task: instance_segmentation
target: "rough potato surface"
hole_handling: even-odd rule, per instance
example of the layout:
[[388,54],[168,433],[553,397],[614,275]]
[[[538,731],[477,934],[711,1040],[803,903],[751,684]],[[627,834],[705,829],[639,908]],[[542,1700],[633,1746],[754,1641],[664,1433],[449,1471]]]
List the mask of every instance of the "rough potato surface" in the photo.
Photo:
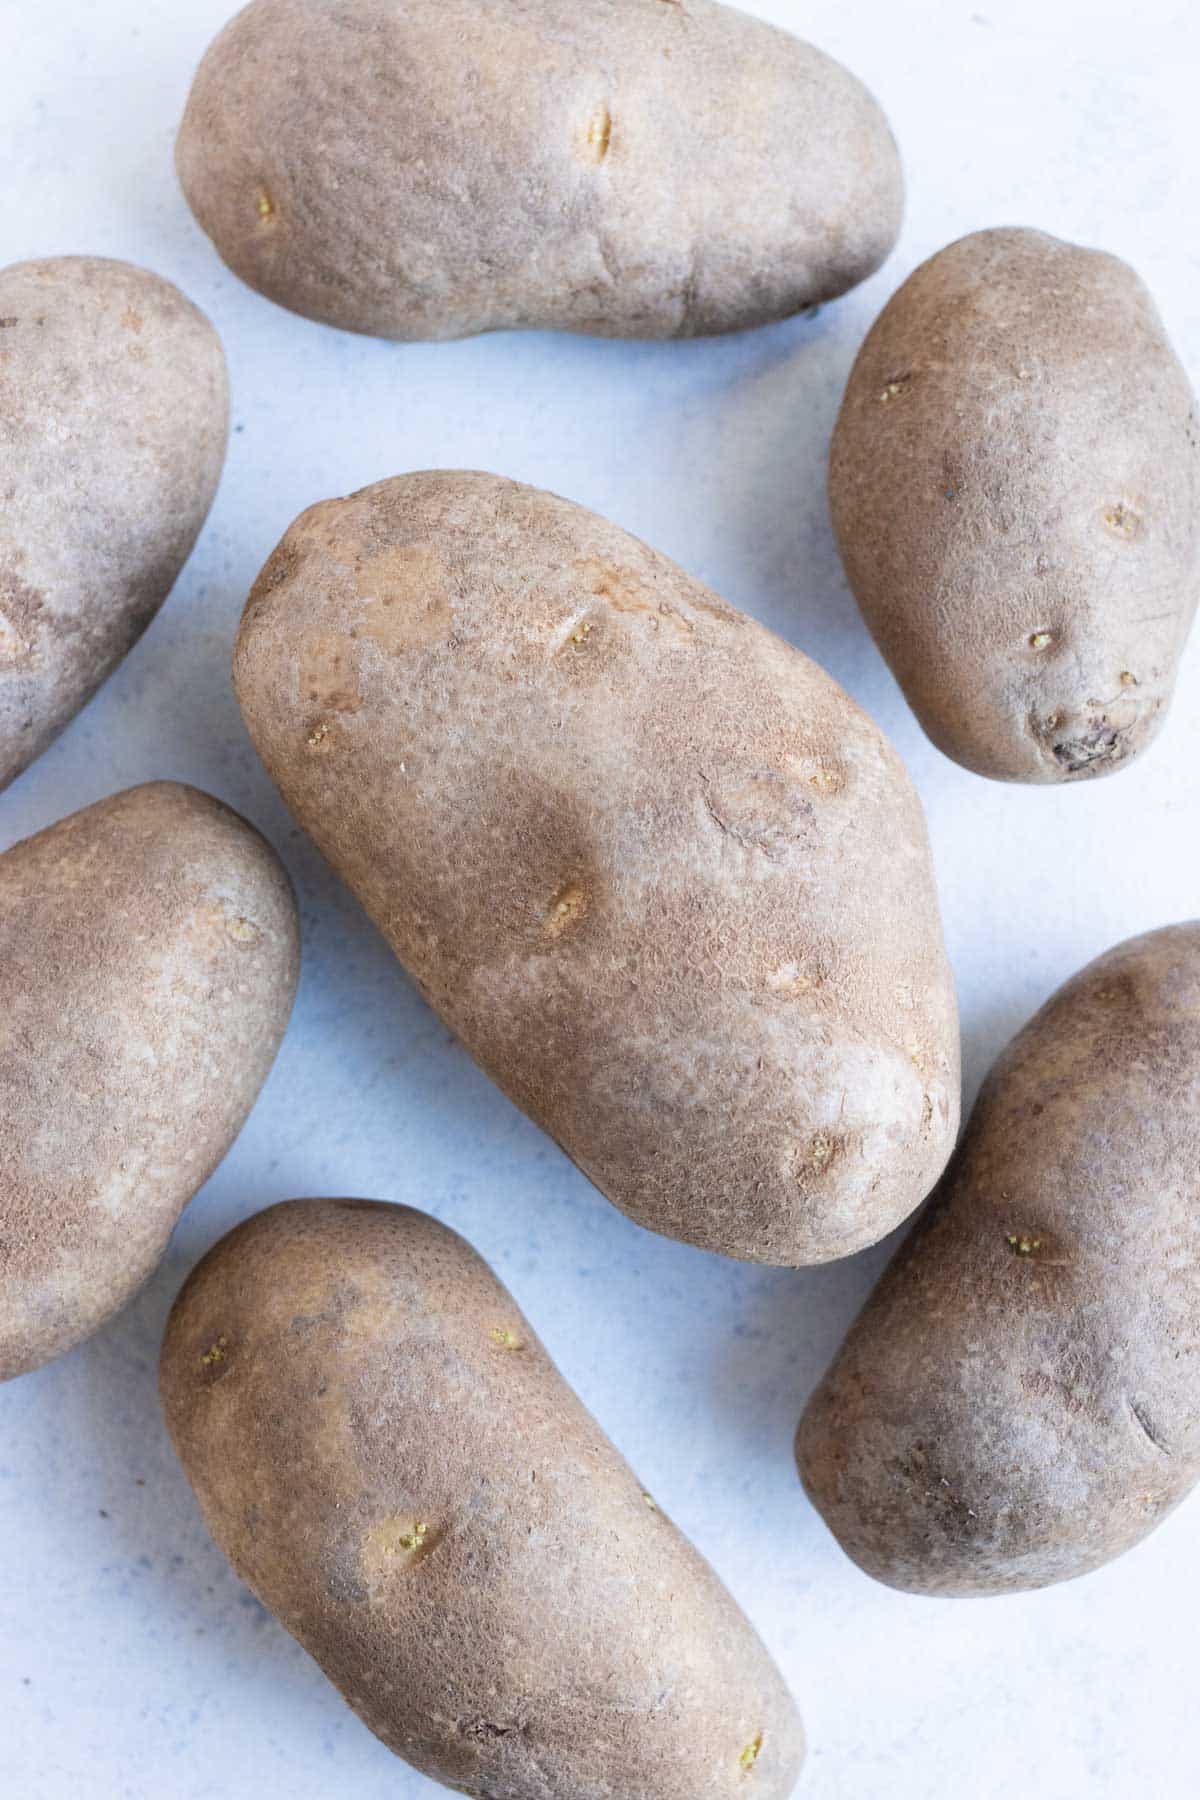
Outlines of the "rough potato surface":
[[1145,286],[1120,259],[1028,230],[1002,228],[967,236],[924,263],[887,304],[856,361],[835,433],[828,476],[832,515],[849,582],[877,641],[929,736],[948,756],[986,777],[1036,783],[1072,781],[1117,771],[1150,741],[1162,722],[1200,590],[1200,427],[1193,395]]
[[228,429],[228,384],[223,350],[209,321],[171,283],[127,264],[84,256],[17,264],[0,272],[0,678],[0,789],[8,784],[59,735],[139,638],[169,593],[209,512],[223,463]]
[[1163,929],[1119,946],[1067,982],[1014,1041],[989,1076],[943,1188],[883,1277],[801,1420],[797,1452],[805,1487],[844,1548],[868,1573],[903,1590],[942,1595],[988,1594],[1037,1587],[1090,1571],[1137,1543],[1194,1487],[1200,1463],[1200,922]]
[[890,1231],[929,1192],[952,1148],[959,1110],[957,1021],[921,807],[898,757],[871,720],[813,663],[621,529],[563,499],[489,475],[445,472],[403,476],[304,513],[267,564],[248,602],[235,655],[235,684],[252,737],[289,806],[364,904],[428,999],[485,1069],[628,1215],[657,1231],[750,1260],[798,1264],[846,1255]]
[[420,1212],[359,1200],[308,1200],[274,1206],[228,1234],[196,1269],[176,1303],[164,1340],[159,1383],[168,1426],[212,1534],[239,1574],[312,1655],[373,1732],[424,1773],[478,1800],[782,1800],[793,1791],[804,1749],[796,1708],[759,1638],[708,1565],[662,1512],[559,1374],[509,1294],[465,1241]]
[[0,855],[0,1380],[21,1374],[70,1349],[117,1312],[154,1270],[180,1212],[219,1162],[243,1123],[273,1060],[290,1012],[298,968],[297,922],[290,885],[273,852],[238,815],[194,789],[163,783],[131,789],[72,816]]
[[439,340],[515,325],[648,338],[686,337],[762,324],[840,294],[876,270],[899,233],[904,191],[896,148],[883,113],[861,83],[827,56],[771,26],[704,0],[294,0],[254,0],[217,38],[200,67],[178,139],[177,166],[190,207],[230,268],[261,293],[310,318],[384,337]]

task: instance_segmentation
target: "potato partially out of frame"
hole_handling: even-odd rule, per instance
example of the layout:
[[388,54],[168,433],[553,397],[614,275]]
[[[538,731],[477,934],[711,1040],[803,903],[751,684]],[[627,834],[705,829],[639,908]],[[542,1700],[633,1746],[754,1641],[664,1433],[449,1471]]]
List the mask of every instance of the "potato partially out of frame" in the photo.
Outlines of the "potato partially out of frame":
[[885,1273],[804,1415],[796,1442],[801,1473],[811,1498],[848,1554],[870,1574],[903,1590],[942,1595],[991,1594],[1038,1587],[1095,1569],[1141,1540],[1194,1487],[1200,1471],[1200,921],[1162,929],[1115,947],[1065,984],[1013,1041],[991,1073],[939,1195]]
[[240,1575],[306,1648],[367,1725],[394,1751],[426,1774],[480,1800],[786,1800],[799,1774],[804,1740],[796,1708],[761,1641],[706,1562],[668,1520],[562,1378],[504,1287],[464,1240],[426,1215],[404,1207],[352,1200],[304,1200],[275,1205],[233,1230],[199,1264],[174,1305],[162,1351],[160,1385],[168,1426],[211,1532]]
[[177,143],[177,166],[190,207],[228,265],[253,288],[300,314],[341,327],[397,339],[441,339],[515,326],[648,338],[688,337],[758,325],[839,295],[877,269],[900,230],[904,185],[895,144],[881,109],[860,82],[832,59],[774,27],[710,0],[283,0],[253,0],[212,43],[195,80]]

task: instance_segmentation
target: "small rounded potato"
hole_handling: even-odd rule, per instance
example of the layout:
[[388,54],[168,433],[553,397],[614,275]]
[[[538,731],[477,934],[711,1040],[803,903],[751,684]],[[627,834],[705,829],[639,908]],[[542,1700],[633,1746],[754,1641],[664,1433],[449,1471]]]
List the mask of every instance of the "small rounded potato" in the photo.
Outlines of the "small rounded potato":
[[662,1513],[558,1372],[507,1291],[465,1241],[427,1216],[404,1207],[354,1200],[301,1200],[271,1207],[231,1232],[203,1259],[178,1298],[164,1340],[159,1384],[168,1427],[213,1536],[241,1577],[305,1647],[374,1734],[423,1773],[479,1800],[786,1800],[799,1776],[804,1737],[794,1705],[762,1642],[707,1563]]
[[1091,1571],[1143,1539],[1200,1478],[1200,921],[1127,941],[1094,962],[1060,989],[1010,1045],[986,1083],[957,1156],[937,1197],[885,1273],[804,1415],[796,1444],[803,1484],[844,1549],[869,1574],[900,1589],[936,1595],[992,1594],[1039,1587]]
[[892,1230],[930,1190],[952,1150],[959,1105],[957,1017],[921,807],[899,758],[871,720],[811,661],[616,526],[558,497],[486,474],[442,472],[403,476],[305,512],[268,562],[246,606],[235,657],[235,685],[253,740],[290,808],[364,904],[428,999],[489,1074],[626,1214],[659,1232],[749,1260],[792,1265],[844,1256]]
[[755,326],[839,295],[875,271],[895,245],[904,192],[897,150],[880,107],[852,74],[811,46],[713,0],[345,0],[253,0],[217,38],[200,66],[178,140],[177,165],[188,204],[230,268],[259,292],[305,316],[345,328],[397,339],[448,339],[505,327],[553,328],[618,337],[679,338]]
[[1200,424],[1191,390],[1148,292],[1121,260],[1030,230],[1000,228],[967,236],[925,262],[898,291],[873,327],[855,363],[834,435],[829,474],[830,509],[849,582],[876,640],[927,734],[946,755],[986,777],[1032,783],[1066,782],[1114,772],[1151,741],[1163,719],[1200,589]]
[[60,734],[140,637],[167,596],[207,517],[223,465],[228,427],[228,386],[223,347],[208,320],[169,282],[128,264],[85,256],[16,264],[0,272],[0,758],[1,790]]
[[159,782],[129,790],[68,818],[0,855],[0,1380],[28,1372],[73,1347],[115,1314],[153,1272],[180,1213],[236,1138],[275,1056],[289,1015],[298,972],[297,920],[290,884],[274,853],[242,819],[212,798],[186,787]]

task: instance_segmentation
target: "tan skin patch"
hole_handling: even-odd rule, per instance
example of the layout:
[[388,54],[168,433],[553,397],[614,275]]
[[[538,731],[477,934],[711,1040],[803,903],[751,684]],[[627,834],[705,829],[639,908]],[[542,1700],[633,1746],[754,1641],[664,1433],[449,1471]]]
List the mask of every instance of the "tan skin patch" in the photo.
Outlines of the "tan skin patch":
[[358,614],[352,636],[367,639],[393,655],[445,642],[453,632],[452,592],[447,569],[437,551],[426,543],[394,546],[359,567],[356,573],[358,597],[365,603]]
[[591,593],[618,613],[642,616],[653,631],[667,627],[676,635],[686,640],[694,635],[697,626],[677,605],[661,599],[656,589],[635,572],[594,558],[584,558],[578,565],[582,578],[588,583]]
[[310,634],[301,646],[299,663],[300,698],[303,704],[323,712],[354,713],[360,709],[362,701],[356,657],[352,648],[340,635],[329,633]]

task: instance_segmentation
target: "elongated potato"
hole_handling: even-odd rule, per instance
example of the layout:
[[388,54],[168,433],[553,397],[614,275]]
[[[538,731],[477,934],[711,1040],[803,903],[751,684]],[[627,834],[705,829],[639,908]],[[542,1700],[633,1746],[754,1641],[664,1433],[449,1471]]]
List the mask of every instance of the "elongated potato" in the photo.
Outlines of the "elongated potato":
[[836,429],[828,477],[832,516],[848,577],[865,618],[926,732],[941,750],[971,770],[1002,780],[1045,783],[1108,775],[1149,743],[1162,722],[1200,590],[1200,424],[1191,390],[1148,292],[1131,269],[1116,258],[1027,230],[1003,229],[967,236],[924,263],[884,308],[855,364]]
[[877,728],[817,666],[626,533],[565,500],[493,476],[450,472],[404,476],[309,510],[291,528],[252,591],[236,646],[235,685],[253,739],[289,806],[362,901],[428,999],[490,1074],[629,1216],[658,1231],[747,1259],[796,1264],[845,1255],[891,1230],[930,1189],[952,1149],[958,1114],[957,1022],[921,808],[899,759]]
[[273,852],[245,822],[221,804],[189,788],[162,783],[135,788],[81,811],[0,855],[0,1380],[26,1372],[73,1347],[118,1311],[154,1270],[179,1214],[228,1149],[253,1104],[286,1027],[298,971],[297,921],[290,885]]
[[1069,981],[1014,1040],[985,1085],[958,1155],[938,1196],[882,1279],[801,1421],[797,1451],[805,1487],[844,1548],[867,1572],[897,1587],[932,1594],[985,1594],[1037,1587],[1090,1571],[1138,1542],[1191,1490],[1200,1475],[1200,921],[1161,930],[1120,945]]
[[373,1732],[421,1771],[479,1800],[733,1800],[748,1794],[778,1800],[792,1793],[804,1749],[799,1719],[781,1678],[751,1626],[703,1559],[664,1516],[557,1371],[511,1297],[462,1238],[414,1210],[362,1201],[310,1200],[276,1205],[229,1233],[199,1265],[176,1302],[164,1340],[159,1383],[168,1426],[212,1534],[237,1571],[312,1655]]
[[898,236],[903,197],[899,159],[884,116],[862,85],[828,56],[768,25],[706,0],[348,0],[254,0],[213,43],[197,75],[177,145],[178,170],[190,207],[233,272],[270,298],[313,319],[390,338],[439,340],[513,325],[652,338],[691,336],[763,324],[844,292],[879,267]]
[[228,427],[228,385],[222,344],[206,318],[169,282],[128,264],[87,257],[67,257],[15,265],[0,272],[0,743],[0,789],[9,783],[58,736],[139,638],[172,588],[210,509],[223,464]]

